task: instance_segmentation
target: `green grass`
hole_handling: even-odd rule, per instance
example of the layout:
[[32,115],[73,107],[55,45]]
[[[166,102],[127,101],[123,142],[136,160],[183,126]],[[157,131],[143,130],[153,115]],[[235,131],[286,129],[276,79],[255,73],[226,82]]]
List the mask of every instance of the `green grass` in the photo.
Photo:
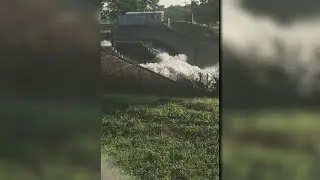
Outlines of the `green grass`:
[[224,112],[223,122],[222,147],[222,157],[223,179],[228,180],[238,179],[241,180],[253,180],[257,179],[262,180],[314,180],[319,178],[320,174],[320,141],[320,123],[319,118],[320,113],[294,110],[279,112],[259,112],[247,114]]
[[219,112],[217,99],[178,99],[155,97],[148,97],[142,96],[138,97],[126,96],[106,96],[104,102],[105,113],[102,119],[102,153],[111,158],[116,166],[126,174],[136,179],[146,179],[150,180],[157,179],[202,179],[218,179],[219,169]]

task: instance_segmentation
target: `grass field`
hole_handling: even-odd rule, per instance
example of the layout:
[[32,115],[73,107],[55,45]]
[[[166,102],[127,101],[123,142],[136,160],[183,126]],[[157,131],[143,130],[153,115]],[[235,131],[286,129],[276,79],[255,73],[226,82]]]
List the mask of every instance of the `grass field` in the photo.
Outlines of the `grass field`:
[[[120,172],[134,179],[152,180],[155,179],[188,179],[197,180],[210,179],[214,180],[218,179],[219,171],[219,105],[217,99],[179,99],[152,97],[113,96],[105,96],[104,103],[104,114],[102,120],[102,154],[110,159],[109,161],[118,168]],[[107,173],[103,172],[102,176]]]
[[308,111],[289,110],[291,111],[273,112],[259,112],[247,114],[223,112],[223,121],[222,125],[223,129],[222,140],[222,156],[223,180],[231,180],[235,179],[240,180],[306,180],[304,179],[313,180],[318,179],[320,175],[320,141],[319,137],[320,133],[320,123],[319,118],[320,113]]

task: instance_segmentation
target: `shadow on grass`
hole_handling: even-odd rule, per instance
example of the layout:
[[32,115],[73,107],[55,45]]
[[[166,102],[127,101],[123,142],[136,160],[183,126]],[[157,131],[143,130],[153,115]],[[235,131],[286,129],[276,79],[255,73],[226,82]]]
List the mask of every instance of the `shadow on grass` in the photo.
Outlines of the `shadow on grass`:
[[165,97],[153,96],[133,95],[126,95],[112,94],[108,94],[103,97],[102,112],[103,114],[112,113],[116,111],[119,111],[124,110],[134,105],[147,105],[150,107],[155,107],[164,104],[172,102],[177,103],[182,103],[184,99],[180,98]]

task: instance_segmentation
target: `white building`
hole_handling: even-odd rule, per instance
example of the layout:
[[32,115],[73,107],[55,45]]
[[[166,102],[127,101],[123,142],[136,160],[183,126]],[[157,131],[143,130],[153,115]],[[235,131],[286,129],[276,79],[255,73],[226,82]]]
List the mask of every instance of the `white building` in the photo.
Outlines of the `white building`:
[[145,25],[160,24],[164,22],[164,11],[153,11],[151,12],[128,12],[125,14],[118,16],[117,22],[119,26],[126,25]]

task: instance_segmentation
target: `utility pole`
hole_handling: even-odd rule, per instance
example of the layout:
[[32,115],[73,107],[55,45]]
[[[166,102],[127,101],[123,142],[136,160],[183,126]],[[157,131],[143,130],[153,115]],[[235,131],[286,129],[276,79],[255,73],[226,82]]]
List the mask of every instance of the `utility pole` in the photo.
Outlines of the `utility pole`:
[[185,22],[189,21],[187,19],[187,1],[184,1],[185,5]]
[[193,4],[193,0],[191,0],[190,9],[191,7],[191,21],[192,25],[194,22],[193,9],[194,11],[193,7],[194,9]]
[[[193,5],[193,0],[191,0],[190,5],[190,13],[191,11],[190,16],[191,20],[190,20],[192,24],[194,23],[193,8],[194,8]],[[185,22],[188,22],[188,18],[187,7],[187,3],[189,2],[185,1],[184,0],[185,8]]]

